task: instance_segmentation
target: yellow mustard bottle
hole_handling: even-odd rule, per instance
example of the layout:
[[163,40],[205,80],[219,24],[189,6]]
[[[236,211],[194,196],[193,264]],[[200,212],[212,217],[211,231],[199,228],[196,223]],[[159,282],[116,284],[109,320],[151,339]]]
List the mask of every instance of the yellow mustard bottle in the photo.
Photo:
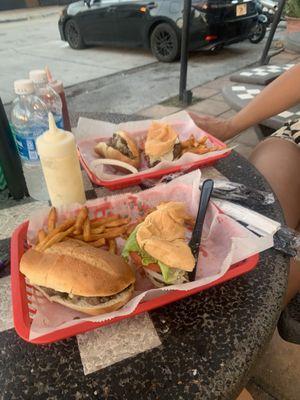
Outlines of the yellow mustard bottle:
[[79,203],[83,204],[86,200],[81,170],[77,153],[75,139],[72,133],[57,128],[52,113],[49,113],[49,130],[45,132],[37,138],[36,143],[37,149],[41,162],[51,202],[53,206],[57,206],[68,205],[74,203]]

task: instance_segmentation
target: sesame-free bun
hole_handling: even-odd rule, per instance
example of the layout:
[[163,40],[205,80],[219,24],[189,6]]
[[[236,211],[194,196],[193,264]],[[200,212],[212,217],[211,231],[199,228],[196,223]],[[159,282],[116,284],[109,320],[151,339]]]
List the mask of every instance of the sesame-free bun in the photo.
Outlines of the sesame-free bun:
[[169,152],[173,150],[175,144],[178,139],[178,134],[171,125],[154,121],[149,128],[145,144],[145,154],[150,157],[160,157]]
[[134,157],[131,158],[125,155],[120,151],[111,146],[104,142],[99,142],[94,148],[95,152],[102,157],[109,159],[115,159],[129,164],[135,167],[135,168],[139,168],[140,164],[140,153],[138,148],[136,144],[132,138],[124,131],[117,131],[116,134],[120,136],[124,140],[126,141],[128,148]]
[[[43,252],[38,251],[33,248],[29,249],[22,257],[20,264],[20,270],[29,280],[32,285],[39,287],[45,288],[47,296],[51,301],[55,301],[74,309],[94,315],[98,314],[99,309],[103,313],[119,308],[129,300],[132,294],[135,277],[131,268],[121,257],[79,241],[71,239],[55,244]],[[91,297],[106,298],[108,301],[91,306],[86,300]],[[78,304],[65,298],[68,296],[62,296],[63,293],[73,296],[80,296]],[[47,288],[55,292],[53,296],[48,294]],[[114,299],[108,299],[111,295]]]
[[186,213],[184,203],[178,202],[168,202],[158,206],[156,210],[148,215],[142,223],[138,226],[136,236],[138,245],[152,257],[160,261],[169,267],[188,271],[192,271],[195,264],[195,260],[189,247],[185,236],[186,230],[184,226],[184,221],[190,217]]

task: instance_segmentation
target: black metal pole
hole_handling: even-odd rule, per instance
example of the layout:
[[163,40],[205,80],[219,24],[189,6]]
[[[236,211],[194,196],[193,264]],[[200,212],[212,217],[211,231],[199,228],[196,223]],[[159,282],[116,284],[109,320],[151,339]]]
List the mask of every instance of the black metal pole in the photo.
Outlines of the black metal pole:
[[276,11],[270,30],[265,46],[263,50],[259,65],[265,65],[269,63],[270,57],[268,55],[276,30],[281,18],[282,14],[286,1],[287,0],[279,0],[278,8]]
[[184,0],[183,18],[183,22],[181,40],[181,45],[180,72],[179,95],[179,100],[185,105],[190,104],[192,99],[192,92],[186,90],[187,80],[188,55],[189,45],[190,18],[191,14],[191,0]]

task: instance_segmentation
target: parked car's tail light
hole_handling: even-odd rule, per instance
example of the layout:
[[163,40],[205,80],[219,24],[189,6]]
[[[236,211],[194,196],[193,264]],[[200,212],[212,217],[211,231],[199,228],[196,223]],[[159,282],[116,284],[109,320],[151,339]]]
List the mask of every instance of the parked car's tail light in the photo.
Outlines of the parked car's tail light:
[[217,35],[206,35],[204,38],[205,41],[212,41],[217,39],[218,38]]

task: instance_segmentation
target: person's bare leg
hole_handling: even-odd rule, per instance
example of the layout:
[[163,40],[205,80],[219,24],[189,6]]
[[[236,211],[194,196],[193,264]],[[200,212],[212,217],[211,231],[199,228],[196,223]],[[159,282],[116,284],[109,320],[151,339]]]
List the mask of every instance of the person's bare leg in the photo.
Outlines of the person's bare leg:
[[276,195],[283,209],[287,225],[294,229],[298,226],[300,217],[300,148],[294,144],[286,140],[277,138],[268,138],[257,146],[250,157],[250,162],[259,170],[269,183]]
[[[250,162],[259,170],[269,183],[277,197],[282,207],[287,225],[295,230],[299,224],[300,218],[300,148],[294,144],[286,140],[277,138],[268,138],[257,146],[254,150],[250,158]],[[300,289],[300,263],[293,260],[291,261],[287,292],[284,305],[288,303]]]

